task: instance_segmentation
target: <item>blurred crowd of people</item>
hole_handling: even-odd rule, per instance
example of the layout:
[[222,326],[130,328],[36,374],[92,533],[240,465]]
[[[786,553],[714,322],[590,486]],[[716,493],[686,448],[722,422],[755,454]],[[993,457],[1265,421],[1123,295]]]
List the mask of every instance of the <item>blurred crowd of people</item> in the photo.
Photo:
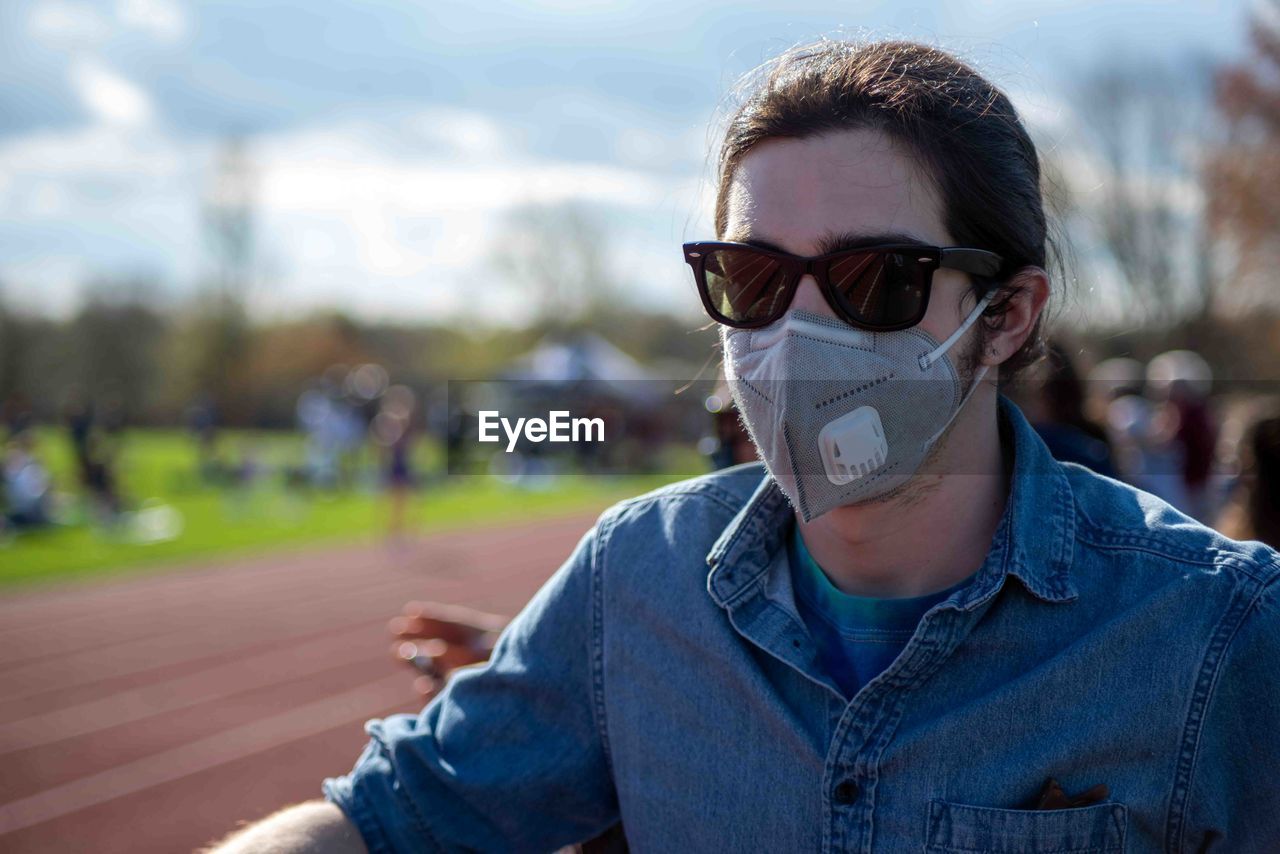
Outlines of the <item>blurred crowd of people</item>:
[[[0,534],[7,538],[16,533],[67,522],[74,514],[65,496],[55,489],[55,481],[41,448],[33,415],[21,400],[14,399],[0,406],[0,422],[4,438],[0,496]],[[109,398],[92,407],[78,391],[72,391],[63,413],[63,424],[74,462],[76,479],[84,501],[83,508],[90,517],[109,526],[119,519],[123,510],[115,474],[115,460],[122,423],[116,400]]]
[[0,521],[0,528],[7,531],[42,527],[51,523],[54,518],[52,483],[49,473],[37,455],[33,430],[26,429],[10,434],[3,459],[3,517]]
[[414,431],[415,394],[408,386],[391,384],[387,371],[378,364],[367,364],[349,369],[343,365],[332,366],[299,396],[296,407],[297,424],[305,439],[305,463],[294,475],[310,486],[328,488],[353,484],[358,477],[361,453],[370,441],[380,457],[377,468],[382,482],[390,486],[409,486],[414,480],[410,457]]
[[[1144,363],[1127,358],[1105,360],[1083,374],[1066,347],[1056,344],[1008,393],[1016,400],[1055,456],[1131,484],[1160,497],[1188,515],[1234,537],[1280,544],[1280,402],[1253,395],[1236,399],[1215,391],[1211,368],[1193,351],[1170,351]],[[414,440],[429,425],[431,413],[408,386],[393,384],[381,365],[333,366],[309,384],[296,401],[297,426],[303,440],[301,458],[279,470],[285,484],[296,488],[331,489],[374,483],[390,496],[389,527],[393,534],[403,531],[409,491],[424,479],[413,463]],[[83,515],[110,529],[126,514],[117,469],[124,418],[110,400],[92,403],[74,393],[64,408],[62,426],[72,454]],[[0,412],[5,436],[0,494],[0,536],[50,526],[75,515],[60,498],[28,410],[11,400]],[[197,450],[199,476],[206,485],[245,486],[271,473],[245,441],[234,460],[220,437],[216,410],[201,398],[188,411],[188,425]],[[717,468],[757,458],[727,391],[706,398],[714,430],[698,447]],[[458,431],[441,407],[439,431],[447,447]]]
[[388,371],[379,364],[370,363],[353,366],[336,363],[305,385],[295,404],[295,425],[302,440],[300,452],[273,468],[249,439],[238,439],[233,448],[220,438],[216,412],[206,401],[192,408],[188,415],[189,428],[200,449],[200,469],[203,481],[245,489],[273,477],[292,491],[329,491],[359,488],[384,491],[389,498],[388,532],[394,536],[403,532],[406,522],[406,508],[410,490],[424,482],[426,472],[415,466],[413,452],[416,440],[426,427],[434,410],[419,402],[419,397],[409,386],[392,383]]
[[1255,395],[1239,399],[1215,391],[1213,373],[1206,361],[1193,351],[1175,350],[1158,355],[1145,364],[1130,358],[1105,359],[1082,376],[1065,347],[1056,344],[1013,394],[1055,456],[1121,480],[1160,497],[1189,516],[1237,539],[1260,539],[1275,546],[1279,506],[1272,496],[1278,485],[1276,459],[1280,451],[1280,402]]
[[307,383],[295,402],[295,425],[301,440],[300,451],[272,465],[254,437],[241,433],[233,440],[222,430],[217,409],[206,397],[196,400],[187,411],[188,429],[198,449],[198,468],[203,484],[244,487],[275,477],[290,488],[324,490],[345,489],[376,484],[395,488],[412,486],[421,478],[412,466],[411,451],[420,426],[417,394],[407,386],[391,384],[388,372],[380,365],[370,363],[353,367],[335,364]]
[[[403,530],[408,490],[422,479],[411,461],[420,402],[408,386],[391,384],[387,371],[376,363],[349,367],[336,364],[307,385],[296,402],[297,427],[302,439],[297,452],[273,466],[253,435],[223,431],[216,407],[208,396],[198,396],[186,410],[187,426],[196,451],[194,471],[172,471],[174,483],[197,481],[200,488],[219,488],[242,496],[245,489],[274,481],[283,488],[329,490],[371,485],[385,490],[391,499],[389,527],[394,534]],[[121,472],[125,415],[117,400],[108,395],[93,399],[75,389],[67,398],[58,428],[46,424],[39,430],[30,407],[16,397],[0,403],[0,542],[24,532],[87,521],[108,532],[134,539],[156,539],[150,532],[159,500],[153,498],[132,510],[120,483],[131,481],[128,471]],[[65,441],[71,457],[74,482],[61,482],[42,443]],[[180,523],[161,526],[172,534]],[[163,505],[166,518],[174,516],[173,509]]]

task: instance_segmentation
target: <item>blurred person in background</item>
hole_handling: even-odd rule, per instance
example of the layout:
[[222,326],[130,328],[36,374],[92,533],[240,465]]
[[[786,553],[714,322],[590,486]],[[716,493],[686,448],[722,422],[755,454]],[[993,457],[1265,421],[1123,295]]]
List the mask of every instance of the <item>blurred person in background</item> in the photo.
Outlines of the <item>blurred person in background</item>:
[[218,417],[216,405],[211,395],[201,392],[186,409],[185,416],[189,432],[196,446],[199,474],[202,480],[209,483],[219,483],[224,477],[224,464],[218,455]]
[[727,386],[721,386],[705,401],[705,407],[711,415],[715,441],[710,451],[711,467],[716,470],[757,461],[759,455],[741,418]]
[[1264,782],[1279,763],[1280,555],[1261,544],[1230,541],[1147,493],[1054,460],[1021,411],[996,388],[1038,357],[1050,259],[1038,153],[1009,99],[972,68],[939,49],[913,43],[824,41],[788,50],[749,79],[723,138],[713,239],[683,246],[707,313],[719,323],[729,385],[765,465],[739,466],[665,487],[606,510],[559,569],[500,635],[486,664],[459,672],[417,715],[391,715],[366,724],[370,739],[350,773],[324,781],[324,799],[284,810],[228,840],[223,851],[555,850],[621,825],[628,845],[639,850],[886,851],[1059,851],[1272,850],[1280,836],[1280,793]]
[[1203,358],[1191,351],[1179,350],[1165,353],[1153,358],[1146,370],[1150,395],[1158,407],[1154,428],[1157,444],[1169,449],[1177,482],[1171,489],[1181,500],[1170,502],[1192,517],[1205,522],[1212,520],[1217,511],[1209,485],[1219,431],[1209,404],[1209,396],[1212,386],[1212,371]]
[[1183,453],[1166,427],[1170,420],[1161,417],[1161,404],[1150,397],[1153,388],[1147,381],[1147,365],[1133,358],[1121,357],[1100,362],[1089,374],[1089,385],[1094,394],[1095,407],[1103,412],[1105,427],[1112,452],[1112,464],[1119,478],[1181,509],[1188,504],[1183,475]]
[[413,417],[415,405],[415,394],[405,385],[395,385],[386,389],[379,399],[379,408],[370,425],[370,435],[383,456],[383,478],[390,502],[387,531],[390,538],[397,539],[404,535],[407,504],[415,480],[411,460],[413,441]]
[[367,427],[357,404],[344,388],[348,370],[345,365],[333,365],[300,396],[296,408],[298,424],[306,438],[306,473],[311,487],[330,489],[349,486],[354,478],[355,457],[367,434]]
[[[79,388],[72,388],[63,412],[79,476],[91,516],[109,528],[114,528],[120,520],[124,509],[118,482],[116,466],[120,435],[123,429],[123,414],[118,406],[110,407],[97,406]],[[98,417],[98,409],[110,410],[110,418]]]
[[1030,369],[1025,392],[1016,399],[1027,417],[1056,460],[1083,465],[1102,475],[1116,477],[1109,437],[1106,428],[1086,416],[1084,385],[1068,353],[1060,343],[1052,342],[1047,345],[1045,358]]
[[3,460],[4,513],[8,526],[16,531],[42,527],[53,522],[52,483],[49,473],[36,454],[34,430],[27,428],[19,430],[9,437]]
[[1280,416],[1272,415],[1256,420],[1249,429],[1239,451],[1239,474],[1217,522],[1217,527],[1230,538],[1242,540],[1258,540],[1280,549]]
[[94,428],[92,408],[81,390],[74,386],[68,393],[63,412],[64,419],[81,481],[87,484],[90,462],[90,436]]
[[1170,483],[1148,476],[1153,473],[1160,474],[1173,467],[1153,440],[1154,407],[1142,392],[1126,392],[1116,395],[1106,406],[1106,424],[1113,451],[1113,459],[1122,479],[1175,505],[1181,500],[1181,492],[1169,492]]
[[471,446],[467,438],[474,430],[476,415],[472,410],[451,400],[447,405],[447,413],[445,418],[444,437],[445,449],[444,474],[470,474],[470,454]]

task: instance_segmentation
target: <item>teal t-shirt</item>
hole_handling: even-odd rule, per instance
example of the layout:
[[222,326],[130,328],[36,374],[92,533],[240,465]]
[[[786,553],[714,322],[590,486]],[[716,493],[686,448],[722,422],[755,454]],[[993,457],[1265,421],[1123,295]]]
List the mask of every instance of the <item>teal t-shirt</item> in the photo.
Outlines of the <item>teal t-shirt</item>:
[[846,594],[834,585],[810,555],[795,524],[789,543],[789,558],[797,608],[817,645],[823,665],[848,698],[852,698],[860,688],[891,664],[909,640],[924,613],[970,581],[970,576],[943,590],[921,596],[900,598],[865,597]]

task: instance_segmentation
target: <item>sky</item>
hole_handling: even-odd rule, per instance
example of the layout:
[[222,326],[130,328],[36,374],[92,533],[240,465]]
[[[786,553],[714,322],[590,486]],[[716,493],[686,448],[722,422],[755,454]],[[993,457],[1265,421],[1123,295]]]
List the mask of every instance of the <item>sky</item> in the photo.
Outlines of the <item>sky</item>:
[[157,300],[181,300],[209,279],[215,268],[205,210],[218,199],[217,164],[228,137],[245,139],[254,213],[252,308],[261,316],[285,316],[331,306],[373,320],[519,321],[532,310],[489,260],[513,209],[577,203],[601,225],[613,274],[646,304],[693,317],[700,308],[678,244],[711,237],[710,151],[726,95],[738,76],[793,44],[822,36],[902,37],[935,44],[966,58],[1008,92],[1040,140],[1067,140],[1074,126],[1072,81],[1089,69],[1116,60],[1232,59],[1244,55],[1250,0],[1086,3],[1079,0],[959,0],[955,2],[722,2],[718,0],[527,0],[523,2],[181,2],[177,0],[0,0],[0,291],[6,301],[40,312],[65,316],[90,290],[138,279],[158,281]]

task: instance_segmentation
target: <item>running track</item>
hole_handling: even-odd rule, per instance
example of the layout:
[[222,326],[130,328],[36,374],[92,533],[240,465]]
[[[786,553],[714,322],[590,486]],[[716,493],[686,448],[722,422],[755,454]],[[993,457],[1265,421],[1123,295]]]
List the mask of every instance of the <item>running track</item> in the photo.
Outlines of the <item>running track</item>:
[[362,727],[368,718],[418,710],[408,669],[392,660],[386,623],[410,599],[430,599],[512,616],[566,557],[594,517],[577,517],[439,535],[395,547],[351,547],[267,556],[119,580],[43,590],[0,598],[0,852],[186,852],[289,803],[319,797],[321,779],[348,771],[366,740]]

